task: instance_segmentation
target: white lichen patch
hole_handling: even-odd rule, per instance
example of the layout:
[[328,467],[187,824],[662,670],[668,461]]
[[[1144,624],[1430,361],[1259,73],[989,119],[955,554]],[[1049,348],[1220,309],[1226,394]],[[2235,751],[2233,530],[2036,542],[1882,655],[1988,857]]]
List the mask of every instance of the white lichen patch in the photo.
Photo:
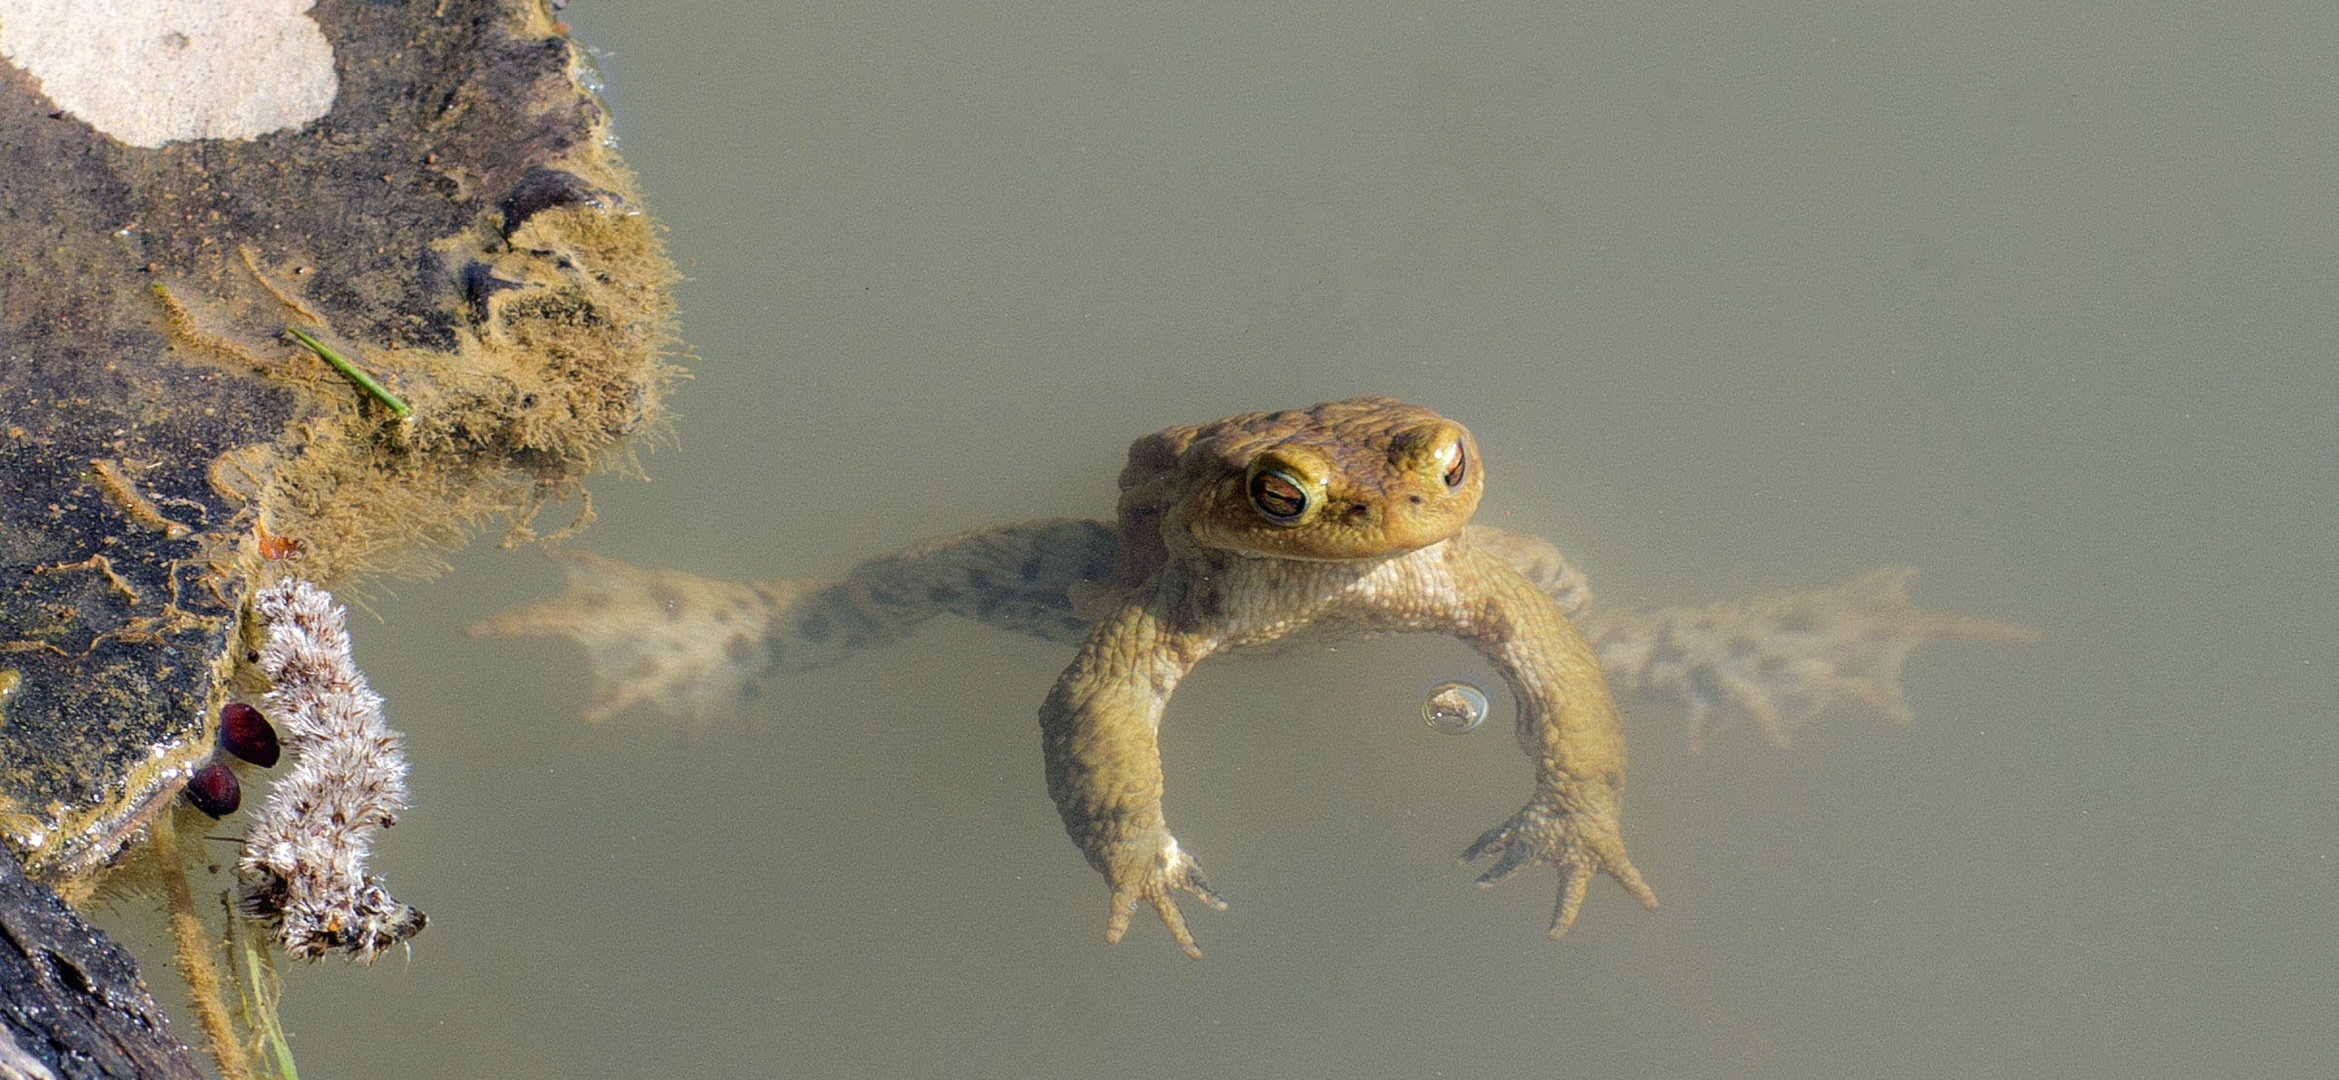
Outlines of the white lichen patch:
[[314,0],[0,0],[0,54],[27,72],[58,107],[105,134],[133,146],[153,148],[178,140],[247,138],[299,126],[326,114],[338,91],[332,49],[318,25],[306,14]]

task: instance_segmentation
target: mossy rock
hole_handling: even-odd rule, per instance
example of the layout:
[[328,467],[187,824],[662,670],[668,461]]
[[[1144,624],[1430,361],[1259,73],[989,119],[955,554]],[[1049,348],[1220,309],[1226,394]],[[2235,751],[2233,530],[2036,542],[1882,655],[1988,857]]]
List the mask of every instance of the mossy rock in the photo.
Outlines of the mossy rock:
[[[191,79],[218,81],[220,65],[156,77],[151,110],[99,99],[84,70],[105,54],[0,25],[0,208],[0,621],[0,829],[32,875],[70,896],[83,891],[214,751],[219,707],[244,679],[245,604],[260,580],[290,573],[321,583],[433,572],[438,554],[490,522],[525,540],[537,510],[578,496],[585,473],[624,462],[629,437],[657,428],[670,366],[672,268],[609,141],[579,48],[538,2],[421,0],[405,4],[319,5],[292,34],[232,25],[113,26],[101,32],[160,55],[219,50],[238,79],[307,63],[298,86],[252,89],[210,112],[185,106]],[[413,411],[402,418],[285,334],[296,326],[370,372]],[[291,113],[219,118],[283,99]]]

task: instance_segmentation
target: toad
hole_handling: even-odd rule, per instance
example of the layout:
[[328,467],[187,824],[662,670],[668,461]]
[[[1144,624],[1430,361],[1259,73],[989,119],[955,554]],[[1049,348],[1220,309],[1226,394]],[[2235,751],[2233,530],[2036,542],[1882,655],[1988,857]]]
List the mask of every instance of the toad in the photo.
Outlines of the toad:
[[1175,898],[1182,892],[1217,910],[1227,906],[1165,821],[1157,731],[1176,685],[1201,661],[1218,653],[1395,632],[1445,633],[1470,644],[1504,679],[1516,704],[1516,738],[1532,763],[1533,789],[1521,809],[1467,846],[1464,860],[1491,859],[1478,884],[1489,887],[1539,865],[1558,877],[1550,938],[1572,926],[1594,877],[1607,874],[1646,909],[1658,899],[1629,859],[1619,830],[1626,754],[1609,678],[1639,694],[1688,706],[1695,739],[1732,716],[1752,717],[1777,744],[1839,694],[1905,721],[1897,677],[1902,657],[1925,637],[2021,638],[2026,632],[2003,624],[1919,611],[1906,602],[1907,571],[1881,571],[1826,592],[1772,596],[1705,609],[1590,617],[1596,648],[1569,620],[1589,603],[1582,579],[1548,543],[1520,532],[1467,525],[1486,483],[1478,449],[1466,428],[1427,409],[1377,396],[1166,429],[1135,441],[1121,475],[1117,522],[1053,519],[1013,523],[920,543],[861,563],[840,580],[737,584],[633,567],[589,555],[563,555],[571,591],[556,600],[499,614],[473,627],[474,634],[565,634],[586,646],[600,680],[593,720],[646,700],[695,727],[730,705],[751,680],[823,664],[905,636],[927,618],[947,613],[1079,646],[1039,710],[1047,786],[1069,835],[1110,889],[1106,941],[1121,940],[1139,903],[1150,908],[1189,957],[1202,955]]

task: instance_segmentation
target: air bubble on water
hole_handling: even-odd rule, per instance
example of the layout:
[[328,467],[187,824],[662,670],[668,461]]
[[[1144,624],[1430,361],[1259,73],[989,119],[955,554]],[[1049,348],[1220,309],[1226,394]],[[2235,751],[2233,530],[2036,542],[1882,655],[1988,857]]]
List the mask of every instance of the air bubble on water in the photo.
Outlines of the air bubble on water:
[[1489,703],[1485,692],[1471,683],[1460,681],[1447,681],[1431,689],[1424,705],[1423,714],[1425,722],[1432,730],[1449,735],[1467,734],[1482,724],[1489,710]]

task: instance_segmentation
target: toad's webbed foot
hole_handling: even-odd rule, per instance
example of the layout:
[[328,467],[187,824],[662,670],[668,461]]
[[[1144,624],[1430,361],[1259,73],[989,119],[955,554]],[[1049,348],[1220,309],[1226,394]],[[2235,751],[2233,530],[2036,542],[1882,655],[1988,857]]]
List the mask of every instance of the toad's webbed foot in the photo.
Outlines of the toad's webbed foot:
[[1647,910],[1659,907],[1655,894],[1629,860],[1618,830],[1618,803],[1612,790],[1605,784],[1586,781],[1576,788],[1574,796],[1563,793],[1540,793],[1509,820],[1487,831],[1462,854],[1465,862],[1493,855],[1494,864],[1476,880],[1482,888],[1497,886],[1531,864],[1554,866],[1559,880],[1558,897],[1548,936],[1556,941],[1574,922],[1595,874],[1610,875]]
[[2036,631],[2008,623],[1919,609],[1909,601],[1908,584],[1917,571],[1905,567],[1873,571],[1824,590],[1774,593],[1692,609],[1598,611],[1582,622],[1618,695],[1655,699],[1686,708],[1690,718],[1689,745],[1697,751],[1707,733],[1750,719],[1774,746],[1787,747],[1793,730],[1815,718],[1836,699],[1849,699],[1901,724],[1913,719],[1899,677],[1909,652],[1927,640],[2036,641]]
[[1020,522],[928,540],[864,561],[839,581],[801,579],[749,584],[713,580],[678,571],[641,568],[586,553],[556,553],[569,587],[560,597],[496,614],[469,627],[474,636],[566,636],[587,648],[595,673],[596,697],[587,719],[602,720],[637,702],[651,702],[692,734],[729,709],[764,676],[833,664],[858,651],[899,641],[928,619],[949,613],[1049,640],[1079,640],[1089,625],[1073,612],[1068,592],[1107,573],[1113,540],[1110,527],[1100,522],[1060,518]]
[[1174,899],[1175,890],[1189,892],[1214,910],[1225,911],[1228,905],[1210,886],[1193,857],[1180,848],[1173,836],[1168,838],[1150,855],[1126,861],[1132,865],[1103,867],[1112,890],[1106,935],[1108,944],[1119,944],[1129,928],[1136,905],[1141,901],[1152,907],[1179,946],[1190,958],[1199,959],[1203,956]]
[[744,687],[771,664],[770,639],[774,617],[791,606],[803,589],[786,583],[751,585],[711,580],[676,571],[645,569],[586,553],[555,554],[567,578],[567,592],[549,600],[500,612],[468,627],[473,636],[566,636],[585,646],[594,672],[594,702],[585,718],[598,723],[638,702],[649,702],[676,720],[685,734],[695,733],[735,705]]

